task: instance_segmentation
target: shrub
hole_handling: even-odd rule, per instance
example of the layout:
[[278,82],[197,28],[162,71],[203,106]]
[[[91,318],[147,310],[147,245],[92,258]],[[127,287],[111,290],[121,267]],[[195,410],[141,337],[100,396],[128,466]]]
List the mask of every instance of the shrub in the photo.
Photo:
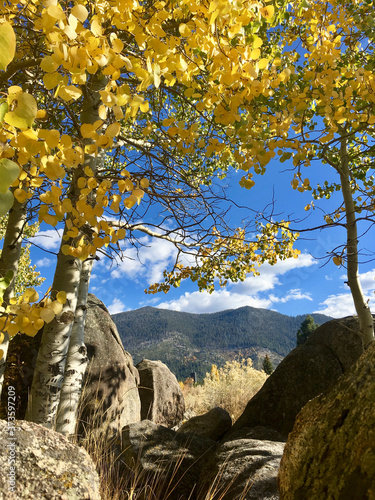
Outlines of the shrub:
[[237,419],[243,411],[246,405],[251,398],[262,386],[267,378],[266,372],[253,369],[251,358],[226,362],[224,366],[220,368],[213,364],[210,373],[207,373],[202,385],[192,385],[188,379],[183,385],[183,390],[186,408],[189,413],[193,412],[198,415],[205,413],[215,407],[219,406],[227,411],[231,416],[233,420]]

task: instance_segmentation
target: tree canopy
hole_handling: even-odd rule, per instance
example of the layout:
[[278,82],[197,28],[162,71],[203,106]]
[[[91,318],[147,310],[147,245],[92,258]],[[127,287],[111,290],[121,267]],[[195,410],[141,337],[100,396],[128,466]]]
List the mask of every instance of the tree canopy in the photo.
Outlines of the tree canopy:
[[[374,201],[373,169],[375,113],[374,41],[372,3],[345,0],[298,2],[199,0],[156,1],[114,0],[63,2],[57,0],[5,1],[0,10],[0,83],[3,93],[0,102],[0,214],[10,213],[3,247],[1,287],[8,291],[1,310],[0,326],[5,338],[21,332],[32,336],[44,327],[42,344],[37,361],[28,418],[51,426],[60,412],[59,430],[71,434],[74,408],[86,361],[83,334],[88,286],[94,258],[122,254],[121,240],[127,239],[137,246],[139,233],[167,240],[179,250],[173,268],[165,272],[165,282],[153,285],[149,292],[164,291],[188,278],[212,292],[217,281],[223,286],[229,281],[244,280],[249,273],[257,274],[259,264],[299,256],[293,245],[300,231],[312,231],[312,227],[296,227],[290,216],[281,221],[267,214],[239,228],[229,227],[222,180],[232,168],[243,172],[240,185],[251,190],[258,176],[267,173],[279,162],[291,168],[291,188],[312,194],[306,212],[314,210],[319,201],[340,190],[343,199],[332,213],[324,212],[321,227],[344,226],[348,240],[331,250],[333,263],[347,267],[348,281],[359,318],[364,344],[373,340],[373,321],[358,278],[358,221],[373,223]],[[41,299],[31,286],[20,297],[13,297],[25,223],[37,221],[64,230],[53,282],[47,296]],[[323,178],[313,186],[308,174],[317,160],[335,172],[336,181]],[[71,376],[67,385],[64,375],[66,366]],[[78,392],[69,395],[68,385]]]

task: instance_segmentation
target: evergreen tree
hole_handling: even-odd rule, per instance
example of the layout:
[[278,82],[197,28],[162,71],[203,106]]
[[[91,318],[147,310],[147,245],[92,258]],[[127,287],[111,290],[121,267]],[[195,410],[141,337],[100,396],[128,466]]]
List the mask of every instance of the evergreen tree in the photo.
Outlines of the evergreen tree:
[[267,375],[271,375],[274,370],[273,367],[272,363],[268,355],[266,355],[263,362],[262,367],[264,371]]
[[304,344],[307,339],[313,331],[315,331],[318,326],[319,326],[311,315],[307,315],[305,319],[301,324],[301,326],[297,332],[297,346]]

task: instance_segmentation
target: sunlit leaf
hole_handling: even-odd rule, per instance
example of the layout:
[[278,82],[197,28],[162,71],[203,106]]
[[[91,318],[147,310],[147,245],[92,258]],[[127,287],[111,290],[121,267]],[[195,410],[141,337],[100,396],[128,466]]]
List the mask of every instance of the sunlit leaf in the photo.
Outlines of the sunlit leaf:
[[2,22],[0,25],[0,70],[5,70],[9,64],[13,59],[15,54],[16,42],[16,37],[13,29],[9,22]]
[[5,193],[11,185],[18,177],[20,173],[20,169],[18,165],[14,162],[8,159],[0,159],[0,193]]

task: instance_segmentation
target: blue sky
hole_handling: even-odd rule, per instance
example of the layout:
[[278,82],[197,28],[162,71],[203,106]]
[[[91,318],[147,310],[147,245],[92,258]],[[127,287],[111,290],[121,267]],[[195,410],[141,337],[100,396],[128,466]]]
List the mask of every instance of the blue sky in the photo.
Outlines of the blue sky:
[[[294,315],[318,312],[337,317],[353,314],[354,310],[343,267],[339,268],[325,258],[332,249],[345,242],[345,231],[341,228],[332,228],[303,234],[295,245],[301,252],[300,258],[277,262],[273,267],[267,264],[260,268],[260,277],[248,276],[244,282],[230,284],[224,289],[218,289],[211,294],[197,291],[196,285],[187,281],[179,288],[173,289],[167,294],[146,295],[143,290],[155,282],[161,280],[163,270],[170,268],[175,256],[174,246],[163,240],[156,240],[144,235],[140,236],[141,246],[139,253],[125,240],[123,247],[127,258],[121,263],[102,258],[95,263],[89,290],[105,303],[112,314],[136,309],[147,305],[195,313],[209,313],[246,306],[272,309],[285,314]],[[279,164],[273,160],[265,176],[256,179],[256,186],[248,191],[238,185],[240,174],[233,173],[227,180],[229,195],[239,203],[261,210],[275,198],[275,212],[301,219],[308,217],[300,226],[311,227],[322,222],[322,213],[318,207],[313,211],[305,212],[304,207],[311,199],[311,193],[299,193],[291,188],[292,173],[288,169],[287,163]],[[43,226],[35,242],[49,252],[43,252],[40,248],[32,247],[31,254],[33,262],[37,264],[43,276],[47,278],[42,290],[46,289],[52,282],[56,257],[52,254],[58,251],[60,232]],[[360,266],[363,289],[375,311],[375,262],[370,261]],[[307,172],[312,184],[320,178],[320,183],[332,174],[323,166],[317,164]],[[374,247],[374,238],[371,230],[361,239],[360,248],[365,251]],[[334,199],[321,201],[321,207],[330,210],[340,199],[339,192]],[[232,217],[236,224],[243,215],[234,211]]]

